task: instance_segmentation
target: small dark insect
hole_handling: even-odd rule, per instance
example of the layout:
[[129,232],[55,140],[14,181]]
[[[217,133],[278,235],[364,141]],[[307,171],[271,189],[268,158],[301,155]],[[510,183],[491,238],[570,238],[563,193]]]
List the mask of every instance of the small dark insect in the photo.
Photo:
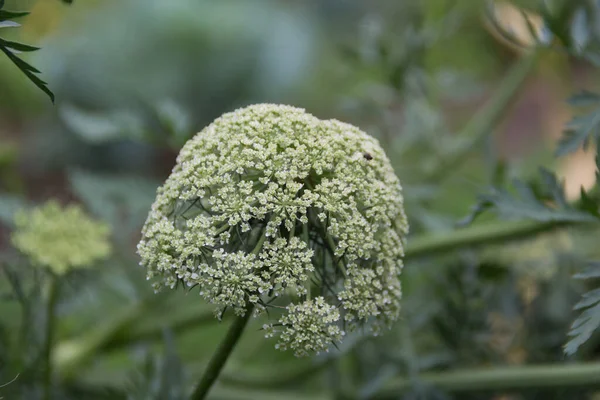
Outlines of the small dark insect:
[[367,160],[372,160],[373,158],[373,157],[370,153],[366,152],[364,154],[363,152],[363,157]]

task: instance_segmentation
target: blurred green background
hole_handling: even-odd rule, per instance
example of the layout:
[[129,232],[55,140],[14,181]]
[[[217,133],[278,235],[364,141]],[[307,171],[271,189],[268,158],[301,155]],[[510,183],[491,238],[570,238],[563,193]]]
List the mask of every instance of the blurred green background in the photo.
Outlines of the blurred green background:
[[[140,230],[159,185],[168,175],[182,144],[223,112],[257,102],[285,103],[301,107],[320,118],[337,118],[354,124],[381,140],[403,184],[412,240],[425,246],[429,237],[451,236],[458,220],[468,215],[479,195],[493,185],[506,185],[514,178],[534,179],[541,164],[564,178],[567,199],[577,201],[581,185],[591,187],[595,182],[594,153],[579,151],[555,161],[552,152],[572,111],[564,100],[572,93],[597,86],[597,70],[591,63],[560,50],[547,49],[532,57],[532,30],[538,32],[537,1],[487,3],[483,1],[417,0],[75,0],[71,6],[57,0],[6,0],[4,9],[31,11],[19,28],[1,30],[4,37],[40,46],[42,50],[22,56],[41,72],[57,99],[54,104],[0,53],[0,260],[8,272],[0,280],[0,385],[18,376],[40,339],[39,324],[45,317],[37,295],[40,277],[10,247],[13,212],[51,198],[83,204],[89,213],[111,224],[114,255],[95,269],[70,275],[59,298],[55,362],[58,399],[181,399],[199,374],[227,328],[194,293],[153,294],[134,253]],[[480,247],[463,246],[409,255],[403,274],[403,320],[381,337],[349,337],[338,351],[310,359],[298,359],[274,349],[254,324],[249,327],[212,396],[225,399],[393,398],[398,399],[600,399],[600,368],[566,373],[567,380],[552,375],[554,365],[578,367],[599,357],[600,343],[595,337],[574,357],[565,357],[562,349],[575,314],[571,309],[588,286],[570,278],[584,259],[599,255],[594,230],[565,229],[527,235]],[[0,390],[0,399],[37,399],[40,395],[35,376],[23,375]],[[9,278],[15,278],[32,297],[26,313],[9,293]],[[591,36],[600,31],[592,1],[566,1],[588,11]],[[495,376],[469,378],[484,367],[500,368]],[[16,348],[15,338],[27,338],[25,348]],[[529,370],[531,364],[547,370]]]

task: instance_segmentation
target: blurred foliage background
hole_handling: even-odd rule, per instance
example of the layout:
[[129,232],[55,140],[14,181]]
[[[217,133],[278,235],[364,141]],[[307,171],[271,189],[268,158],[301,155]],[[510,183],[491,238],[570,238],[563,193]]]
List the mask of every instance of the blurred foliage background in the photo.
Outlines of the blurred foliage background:
[[[584,331],[570,335],[579,341],[563,352],[572,322],[580,315],[573,307],[587,291],[582,308],[599,305],[594,271],[584,281],[571,278],[598,257],[595,143],[600,119],[598,85],[600,7],[594,0],[503,1],[401,0],[170,0],[76,0],[70,5],[58,0],[5,0],[4,10],[30,11],[19,28],[1,29],[0,37],[39,46],[42,50],[19,55],[38,69],[56,98],[54,103],[0,53],[0,389],[0,399],[42,399],[40,361],[47,319],[44,276],[9,244],[15,211],[54,198],[65,204],[75,202],[111,226],[114,251],[111,258],[92,269],[70,273],[61,286],[56,309],[56,333],[52,349],[52,399],[184,399],[227,328],[227,318],[220,324],[193,292],[154,295],[134,254],[139,232],[158,187],[168,174],[182,144],[223,112],[261,101],[301,106],[320,118],[336,118],[355,124],[381,140],[403,184],[411,231],[403,277],[403,320],[382,337],[350,337],[339,350],[309,360],[275,350],[256,326],[250,326],[212,393],[214,399],[549,399],[600,399],[600,342],[592,330],[600,323],[600,309],[588,313]],[[495,210],[471,222],[463,217],[486,208]],[[580,113],[580,106],[590,112],[564,128],[572,115]],[[565,99],[583,91],[568,104]]]

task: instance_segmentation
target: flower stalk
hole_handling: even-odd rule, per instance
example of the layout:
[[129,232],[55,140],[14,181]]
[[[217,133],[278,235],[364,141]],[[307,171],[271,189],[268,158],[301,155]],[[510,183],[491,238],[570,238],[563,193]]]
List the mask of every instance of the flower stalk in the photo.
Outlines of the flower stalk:
[[[484,391],[506,391],[522,389],[549,389],[559,387],[600,387],[600,363],[579,363],[577,364],[555,365],[534,365],[468,369],[433,373],[422,373],[418,377],[419,382],[430,385],[442,390],[453,393],[479,392]],[[394,378],[383,387],[377,394],[378,398],[397,398],[399,394],[409,389],[414,382],[409,379],[401,378]]]
[[43,352],[43,400],[50,400],[52,391],[52,374],[53,370],[52,365],[52,354],[55,326],[55,312],[57,300],[58,300],[60,279],[57,275],[50,273],[49,276],[47,297],[46,304],[46,315],[45,336]]
[[243,316],[236,316],[225,337],[220,344],[210,361],[205,371],[190,398],[192,400],[200,400],[205,399],[211,388],[217,379],[227,360],[240,338],[252,314],[253,308],[252,304],[248,303],[246,311]]
[[519,92],[526,80],[535,69],[541,50],[534,49],[517,61],[500,84],[498,89],[490,100],[467,124],[459,136],[458,146],[445,157],[439,160],[435,166],[425,175],[424,180],[437,183],[448,176],[448,172],[456,170],[466,158],[467,153],[484,141],[490,134],[512,104],[515,97]]
[[68,379],[97,352],[102,350],[106,347],[124,331],[134,323],[148,308],[150,301],[142,301],[125,308],[124,310],[100,325],[90,331],[89,333],[78,338],[61,342],[56,345],[51,358],[54,366],[58,371],[63,379]]
[[557,228],[575,224],[576,222],[519,220],[521,221],[497,221],[472,225],[468,227],[443,233],[419,235],[410,240],[405,255],[405,260],[426,256],[436,255],[444,252],[509,240],[521,239],[527,237],[543,232],[550,231]]

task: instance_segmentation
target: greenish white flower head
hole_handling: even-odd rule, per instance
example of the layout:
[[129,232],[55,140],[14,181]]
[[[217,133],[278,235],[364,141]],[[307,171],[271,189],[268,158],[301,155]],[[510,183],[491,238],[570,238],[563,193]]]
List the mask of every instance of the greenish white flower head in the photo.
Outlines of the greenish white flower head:
[[346,331],[365,325],[376,331],[399,318],[401,292],[399,277],[408,227],[403,207],[402,189],[386,155],[377,140],[351,125],[335,120],[320,120],[301,109],[282,105],[258,104],[225,114],[188,141],[181,151],[171,174],[158,193],[143,230],[138,252],[155,289],[174,288],[180,283],[188,287],[198,287],[201,295],[216,306],[217,316],[227,308],[242,316],[252,305],[256,316],[269,320],[263,326],[267,337],[277,337],[277,348],[292,350],[299,356],[328,350],[329,346],[341,341]]
[[17,249],[30,258],[34,264],[47,268],[57,275],[61,275],[73,269],[78,268],[91,267],[93,263],[106,257],[110,254],[109,231],[108,225],[91,219],[78,205],[70,205],[63,208],[55,201],[51,200],[41,206],[28,210],[21,210],[15,216],[16,229],[12,235],[12,243]]

